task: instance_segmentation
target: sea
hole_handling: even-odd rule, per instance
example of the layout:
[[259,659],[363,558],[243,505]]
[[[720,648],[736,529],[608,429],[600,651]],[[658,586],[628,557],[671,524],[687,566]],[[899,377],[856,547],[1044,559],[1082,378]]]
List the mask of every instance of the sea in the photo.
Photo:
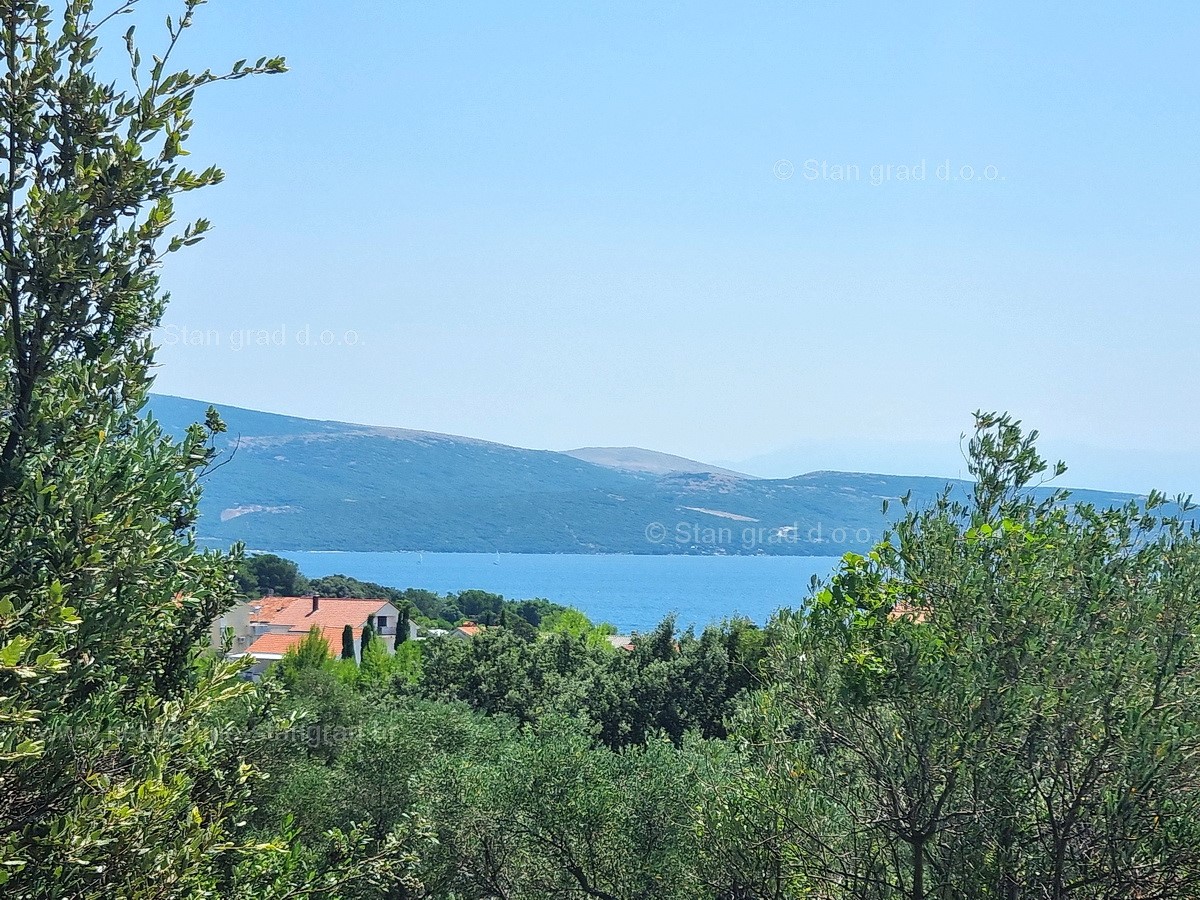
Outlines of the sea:
[[620,633],[652,630],[666,615],[674,613],[681,629],[693,624],[698,628],[738,614],[763,625],[780,607],[797,608],[808,597],[813,579],[824,580],[835,571],[839,557],[785,556],[742,556],[507,554],[392,552],[323,552],[269,551],[295,561],[307,577],[341,574],[395,588],[422,588],[444,594],[477,588],[515,599],[541,598],[580,609],[593,621],[613,624]]

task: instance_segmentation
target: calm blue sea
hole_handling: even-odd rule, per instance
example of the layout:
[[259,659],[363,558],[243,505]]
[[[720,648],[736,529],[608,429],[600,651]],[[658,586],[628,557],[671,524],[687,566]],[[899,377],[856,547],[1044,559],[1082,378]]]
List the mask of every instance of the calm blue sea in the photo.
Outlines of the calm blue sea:
[[811,579],[830,576],[838,561],[837,557],[477,554],[395,552],[278,552],[297,562],[303,574],[314,577],[339,573],[397,588],[418,587],[442,593],[480,588],[513,599],[542,598],[579,608],[594,621],[610,622],[623,633],[652,629],[667,613],[676,612],[680,625],[702,626],[737,613],[763,624],[779,606],[797,607],[807,595]]

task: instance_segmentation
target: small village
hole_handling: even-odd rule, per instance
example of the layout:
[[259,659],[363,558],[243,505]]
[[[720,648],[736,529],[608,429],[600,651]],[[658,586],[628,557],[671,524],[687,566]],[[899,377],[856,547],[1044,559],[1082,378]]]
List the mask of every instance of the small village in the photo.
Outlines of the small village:
[[[224,647],[227,659],[253,658],[245,672],[249,678],[258,679],[274,664],[300,645],[315,628],[335,655],[341,647],[343,658],[361,662],[363,649],[370,642],[380,640],[393,655],[405,641],[421,641],[433,639],[470,640],[491,627],[468,619],[451,629],[420,626],[390,600],[330,597],[313,594],[304,596],[268,596],[239,603],[213,621],[209,632],[212,647]],[[633,651],[633,636],[606,635],[607,642],[615,649]]]

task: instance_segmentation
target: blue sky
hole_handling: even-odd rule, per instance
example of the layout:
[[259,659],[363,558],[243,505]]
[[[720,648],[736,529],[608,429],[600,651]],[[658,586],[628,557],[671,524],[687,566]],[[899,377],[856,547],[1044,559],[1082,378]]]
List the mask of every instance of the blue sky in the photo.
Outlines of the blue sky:
[[[165,271],[174,298],[161,332],[159,391],[290,414],[429,429],[536,447],[638,445],[780,475],[827,467],[955,476],[962,468],[958,439],[975,408],[1008,409],[1044,432],[1046,450],[1073,463],[1068,483],[1116,489],[1200,490],[1195,337],[1200,332],[1197,161],[1200,157],[1199,4],[926,2],[901,10],[889,3],[448,3],[215,0],[201,9],[185,53],[188,64],[283,53],[293,70],[284,76],[217,87],[198,102],[194,157],[224,166],[229,180],[181,207],[214,219],[214,235]],[[147,2],[156,22],[176,4]]]

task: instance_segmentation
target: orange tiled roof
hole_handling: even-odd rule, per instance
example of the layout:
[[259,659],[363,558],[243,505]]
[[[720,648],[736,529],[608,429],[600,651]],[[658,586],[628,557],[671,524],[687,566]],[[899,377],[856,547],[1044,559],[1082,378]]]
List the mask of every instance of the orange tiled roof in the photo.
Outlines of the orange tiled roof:
[[336,627],[339,632],[346,623],[359,628],[365,625],[369,616],[374,615],[390,601],[382,599],[354,599],[319,597],[317,612],[312,611],[312,597],[270,597],[262,599],[260,608],[253,616],[253,621],[288,627],[290,631],[307,632],[311,626]]
[[[341,643],[344,626],[320,626],[323,637],[325,638],[329,645],[331,655],[340,656],[341,650]],[[357,647],[361,639],[362,628],[356,627],[352,629],[353,639]]]
[[306,633],[298,632],[289,632],[285,633],[266,633],[257,638],[246,650],[247,655],[282,655],[289,649],[304,640]]
[[251,621],[271,622],[275,615],[288,608],[294,601],[306,598],[270,596],[252,603],[251,608]]
[[[287,650],[303,641],[308,636],[308,631],[293,630],[285,633],[265,633],[255,640],[245,652],[250,655],[283,655]],[[329,655],[336,658],[341,656],[343,626],[320,626],[321,632],[329,647]],[[362,628],[352,628],[354,645],[360,644]]]

